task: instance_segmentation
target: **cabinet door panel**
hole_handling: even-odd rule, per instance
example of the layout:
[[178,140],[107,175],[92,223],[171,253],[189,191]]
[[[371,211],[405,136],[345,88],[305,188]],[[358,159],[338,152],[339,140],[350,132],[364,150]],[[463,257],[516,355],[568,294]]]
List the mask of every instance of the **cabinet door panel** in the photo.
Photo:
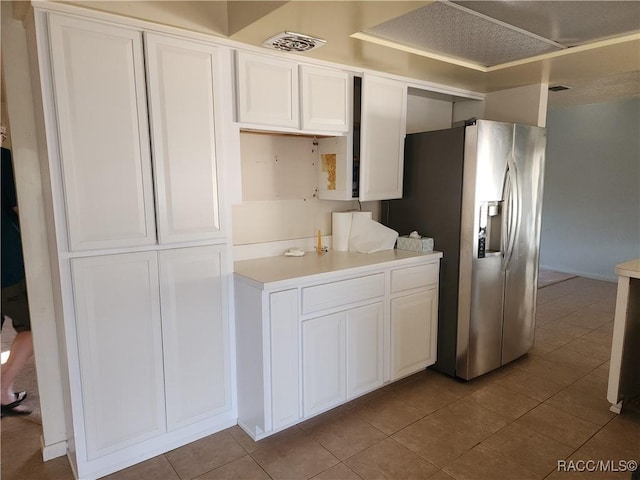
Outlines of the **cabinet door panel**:
[[295,128],[299,128],[299,92],[297,63],[243,52],[236,52],[237,101],[237,121],[242,122]]
[[364,75],[362,85],[360,184],[359,191],[360,200],[365,201],[402,198],[404,143],[406,132],[406,117],[407,87],[405,83],[396,80],[368,75]]
[[308,417],[346,401],[345,341],[345,314],[342,312],[335,314],[304,321],[302,325],[303,349],[304,417]]
[[347,399],[353,398],[382,385],[383,381],[383,321],[384,313],[383,302],[373,304],[350,310],[346,312],[347,377]]
[[272,428],[276,430],[294,422],[300,418],[299,398],[300,394],[299,385],[299,329],[298,306],[298,294],[296,289],[270,294],[270,328],[271,350],[271,392],[272,414]]
[[156,252],[137,253],[73,259],[71,263],[76,311],[76,321],[87,449],[88,458],[92,459],[135,444],[160,434],[166,430],[162,354],[162,346],[157,263]]
[[154,34],[146,34],[147,64],[157,203],[158,233],[160,243],[208,239],[222,236],[220,223],[214,111],[215,67],[215,47]]
[[391,379],[394,380],[418,371],[435,362],[436,356],[437,316],[437,288],[424,291],[391,299]]
[[230,349],[227,294],[228,288],[224,246],[204,246],[163,251],[159,252],[160,279],[168,426],[169,430],[221,413],[231,408]]
[[147,113],[145,93],[142,39],[140,32],[52,14],[50,18],[50,37],[55,98],[69,236],[69,249],[78,250],[155,244],[154,209]]
[[305,66],[301,66],[301,91],[302,129],[317,131],[348,132],[350,124],[351,96],[350,75],[343,71]]

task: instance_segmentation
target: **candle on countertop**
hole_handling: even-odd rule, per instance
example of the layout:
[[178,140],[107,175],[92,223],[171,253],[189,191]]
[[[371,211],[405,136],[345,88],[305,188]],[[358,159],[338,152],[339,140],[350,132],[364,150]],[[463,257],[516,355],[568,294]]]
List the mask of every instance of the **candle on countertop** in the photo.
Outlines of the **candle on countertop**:
[[318,230],[317,237],[317,250],[319,253],[322,249],[321,231],[322,230]]

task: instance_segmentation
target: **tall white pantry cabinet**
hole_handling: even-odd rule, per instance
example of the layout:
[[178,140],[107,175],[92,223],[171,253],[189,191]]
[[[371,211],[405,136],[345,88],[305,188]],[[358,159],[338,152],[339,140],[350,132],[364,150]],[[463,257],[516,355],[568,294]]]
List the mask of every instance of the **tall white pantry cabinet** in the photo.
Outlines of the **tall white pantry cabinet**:
[[36,34],[49,162],[45,167],[50,184],[55,250],[58,306],[69,385],[67,402],[70,458],[78,479],[98,478],[236,423],[233,333],[230,321],[231,252],[217,147],[220,143],[219,103],[220,62],[217,47],[191,40],[59,13],[36,11]]

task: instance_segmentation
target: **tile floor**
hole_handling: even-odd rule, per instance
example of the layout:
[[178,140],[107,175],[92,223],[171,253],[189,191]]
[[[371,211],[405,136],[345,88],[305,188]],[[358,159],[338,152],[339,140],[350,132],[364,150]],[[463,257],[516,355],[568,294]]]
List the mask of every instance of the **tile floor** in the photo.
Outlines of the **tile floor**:
[[[429,370],[412,376],[257,443],[236,426],[107,477],[111,480],[262,479],[493,479],[631,479],[631,473],[621,471],[559,472],[558,461],[573,461],[575,466],[593,465],[577,461],[596,460],[610,461],[620,471],[618,461],[640,460],[640,413],[629,408],[620,415],[610,413],[606,392],[616,284],[580,278],[576,278],[539,289],[536,346],[528,355],[505,367],[465,384]],[[42,463],[39,456],[39,425],[25,418],[2,419],[2,480],[73,479],[66,457]]]

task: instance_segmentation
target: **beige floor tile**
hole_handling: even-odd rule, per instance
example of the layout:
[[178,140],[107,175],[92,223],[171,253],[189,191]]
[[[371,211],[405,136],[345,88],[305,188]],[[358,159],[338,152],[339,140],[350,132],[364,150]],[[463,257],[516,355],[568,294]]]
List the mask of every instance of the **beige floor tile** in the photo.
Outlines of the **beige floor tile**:
[[600,427],[592,423],[552,407],[548,405],[542,404],[518,419],[516,423],[553,439],[570,447],[577,448],[579,447],[598,431]]
[[578,371],[587,372],[596,368],[606,361],[607,359],[597,355],[590,355],[570,349],[566,345],[546,355],[545,360],[555,363],[566,365],[574,368]]
[[538,401],[494,383],[475,392],[468,397],[484,407],[508,419],[515,420],[538,405]]
[[344,460],[361,451],[386,438],[388,436],[360,418],[348,413],[341,415],[333,416],[324,421],[317,422],[305,430],[323,446],[339,459]]
[[536,330],[539,330],[547,331],[555,335],[560,336],[570,337],[572,339],[578,338],[592,331],[593,329],[585,327],[564,322],[562,319],[558,321],[545,325],[541,326]]
[[398,397],[388,392],[383,395],[378,397],[373,401],[357,406],[350,410],[354,414],[363,420],[369,423],[387,435],[390,435],[415,422],[424,416],[424,414],[403,401]]
[[306,479],[318,474],[339,463],[338,459],[305,432],[299,429],[295,429],[285,435],[280,435],[274,439],[269,438],[259,443],[263,444],[259,449],[251,453],[252,458],[274,479]]
[[481,444],[499,453],[543,477],[549,474],[556,469],[558,460],[566,458],[573,453],[574,448],[562,444],[523,426],[514,423],[509,425],[492,436]]
[[601,304],[590,305],[566,316],[562,320],[563,322],[587,328],[595,329],[609,322],[613,321],[613,312],[608,312],[603,310]]
[[428,480],[454,480],[453,477],[448,474],[443,470],[440,470],[435,473],[432,476],[428,477]]
[[42,433],[42,427],[32,422],[22,421],[20,427],[4,430],[6,416],[2,420],[1,445],[1,479],[6,480],[24,480],[28,479],[49,480],[74,480],[74,476],[66,456],[43,462],[40,444],[40,437]]
[[581,452],[593,458],[603,459],[626,460],[640,460],[640,420],[636,417],[635,419],[623,413],[617,416],[585,443],[580,449]]
[[515,479],[522,480],[537,480],[540,476],[515,462],[482,445],[479,445],[470,450],[443,470],[457,480],[511,480]]
[[471,399],[464,398],[428,416],[404,429],[393,436],[396,440],[440,468],[444,467],[468,450],[505,426],[509,423],[507,419],[479,405]]
[[245,455],[245,451],[238,443],[228,431],[223,431],[216,434],[211,435],[166,453],[167,458],[180,477],[191,479],[232,461]]
[[180,480],[180,478],[164,455],[158,456],[115,473],[104,477],[104,480],[154,480],[158,479],[175,480]]
[[606,381],[604,378],[592,375],[588,375],[572,385],[559,392],[545,402],[548,405],[581,418],[597,425],[602,426],[606,425],[616,414],[609,410],[610,404],[606,398]]
[[422,414],[423,416],[431,413],[459,399],[460,395],[447,388],[443,388],[443,383],[452,383],[457,381],[453,379],[442,379],[436,378],[432,375],[422,379],[408,383],[402,385],[389,391],[390,394],[398,398]]
[[[571,365],[567,363],[559,363],[548,359],[559,351],[557,350],[543,358],[537,357],[532,357],[530,361],[519,365],[519,369],[526,372],[546,379],[558,384],[566,386],[574,382],[597,367],[595,366],[588,366],[579,364]],[[562,359],[568,355],[562,354]]]
[[[248,454],[242,457],[215,469],[197,478],[196,480],[236,480],[240,479],[245,480],[270,480],[270,478],[266,473]],[[165,477],[159,476],[154,479],[164,479]]]
[[522,370],[517,370],[498,380],[496,383],[504,387],[539,401],[544,401],[564,388],[564,385],[549,379],[532,374]]
[[613,322],[610,322],[584,335],[580,339],[595,343],[601,344],[605,346],[610,349],[612,344],[612,336],[613,332],[612,328]]
[[604,363],[599,367],[593,370],[590,374],[590,375],[594,375],[608,379],[610,371],[610,362],[608,361]]
[[535,342],[542,342],[556,347],[560,347],[570,342],[576,338],[571,335],[562,333],[555,331],[550,330],[546,328],[554,324],[552,323],[548,323],[543,325],[538,326],[535,330]]
[[244,448],[246,452],[250,453],[258,448],[258,442],[254,441],[242,428],[236,425],[225,430]]
[[381,479],[425,479],[437,472],[437,468],[433,465],[389,437],[366,450],[348,459],[345,463],[361,477],[366,480]]
[[533,348],[529,351],[529,355],[545,356],[546,354],[550,353],[560,347],[551,343],[547,343],[540,339],[536,338]]
[[313,478],[313,480],[361,480],[361,477],[346,465],[344,463],[340,463],[326,470]]
[[568,350],[587,356],[593,357],[603,361],[603,362],[610,359],[611,344],[605,345],[601,343],[593,342],[585,338],[586,336],[576,339],[562,347],[563,349]]

